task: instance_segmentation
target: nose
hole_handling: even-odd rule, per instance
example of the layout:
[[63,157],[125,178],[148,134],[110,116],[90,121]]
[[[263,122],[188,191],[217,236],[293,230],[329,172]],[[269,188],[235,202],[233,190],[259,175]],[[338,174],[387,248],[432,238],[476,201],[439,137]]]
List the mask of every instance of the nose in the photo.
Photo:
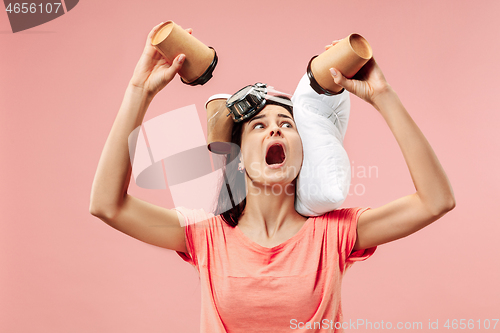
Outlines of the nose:
[[269,132],[270,130],[269,135],[270,137],[277,136],[281,136],[282,134],[281,129],[278,123],[272,122],[271,123],[268,128]]
[[279,128],[274,128],[276,129],[271,129],[270,134],[271,138],[272,137],[276,135],[277,136],[281,136],[281,132]]

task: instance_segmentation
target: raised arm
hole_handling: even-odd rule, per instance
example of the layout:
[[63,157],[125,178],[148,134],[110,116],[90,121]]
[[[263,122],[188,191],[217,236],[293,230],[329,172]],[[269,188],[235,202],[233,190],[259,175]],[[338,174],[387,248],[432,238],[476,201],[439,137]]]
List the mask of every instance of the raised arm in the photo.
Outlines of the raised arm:
[[389,203],[381,207],[366,211],[359,218],[357,230],[358,237],[354,249],[364,249],[399,239],[409,235],[419,230],[440,218],[455,207],[455,201],[451,185],[437,157],[425,137],[404,107],[397,95],[387,82],[380,68],[372,58],[363,68],[359,74],[360,80],[348,80],[339,71],[332,69],[332,75],[336,83],[374,106],[384,118],[398,143],[408,167],[415,187],[416,192]]
[[158,246],[184,252],[186,248],[183,229],[180,225],[176,212],[144,202],[127,194],[131,173],[131,167],[128,146],[128,136],[136,128],[141,125],[148,107],[155,95],[169,83],[181,67],[185,56],[181,54],[170,65],[151,45],[152,37],[160,24],[149,33],[145,48],[126,90],[124,98],[104,147],[97,169],[91,191],[90,208],[90,213],[114,228],[142,241]]

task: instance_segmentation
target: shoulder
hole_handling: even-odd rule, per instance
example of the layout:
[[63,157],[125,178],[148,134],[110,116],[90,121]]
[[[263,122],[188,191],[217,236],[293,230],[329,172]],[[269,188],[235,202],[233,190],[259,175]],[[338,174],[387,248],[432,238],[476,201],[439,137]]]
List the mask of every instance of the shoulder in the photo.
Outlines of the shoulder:
[[322,215],[317,217],[321,219],[321,220],[341,222],[344,221],[357,221],[362,213],[371,208],[366,207],[364,208],[359,207],[354,207],[350,208],[345,208],[333,210]]
[[347,208],[337,209],[326,213],[316,218],[315,222],[318,226],[322,226],[325,230],[329,230],[330,233],[333,233],[338,235],[340,239],[346,237],[355,237],[358,224],[358,220],[362,213],[370,208],[366,208],[354,207],[352,208]]
[[206,211],[202,209],[190,209],[183,207],[177,207],[174,209],[177,213],[182,227],[188,227],[197,225],[201,224],[210,225],[219,224],[223,221],[219,214],[216,216],[212,213]]

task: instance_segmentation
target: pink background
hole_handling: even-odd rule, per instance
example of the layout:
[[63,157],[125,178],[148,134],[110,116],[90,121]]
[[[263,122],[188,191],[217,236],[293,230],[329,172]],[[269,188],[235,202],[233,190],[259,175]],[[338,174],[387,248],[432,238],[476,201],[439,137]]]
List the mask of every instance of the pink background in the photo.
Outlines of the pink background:
[[[220,60],[213,79],[203,87],[188,87],[177,78],[153,101],[145,120],[193,103],[201,110],[208,95],[223,92],[232,93],[241,87],[261,80],[291,94],[312,55],[322,52],[325,44],[354,32],[364,35],[374,48],[374,54],[386,76],[434,148],[453,185],[458,206],[441,220],[408,238],[381,246],[372,258],[353,267],[343,282],[343,306],[346,320],[364,319],[373,322],[423,322],[425,332],[429,321],[439,320],[440,330],[447,319],[500,319],[499,219],[495,212],[498,204],[500,145],[497,132],[500,124],[498,101],[500,4],[497,0],[463,1],[388,1],[254,1],[246,3],[233,1],[86,1],[62,17],[24,32],[12,34],[5,11],[0,14],[0,328],[0,332],[198,332],[200,309],[200,293],[197,272],[171,251],[145,244],[114,230],[88,213],[90,188],[100,154],[147,35],[154,25],[169,19],[194,30],[195,37],[217,49]],[[384,122],[374,109],[354,97],[346,147],[355,169],[353,191],[345,206],[379,206],[415,190],[398,147]],[[132,184],[130,194],[168,208],[173,205],[166,190],[143,190]],[[363,175],[355,174],[371,165],[379,172]]]

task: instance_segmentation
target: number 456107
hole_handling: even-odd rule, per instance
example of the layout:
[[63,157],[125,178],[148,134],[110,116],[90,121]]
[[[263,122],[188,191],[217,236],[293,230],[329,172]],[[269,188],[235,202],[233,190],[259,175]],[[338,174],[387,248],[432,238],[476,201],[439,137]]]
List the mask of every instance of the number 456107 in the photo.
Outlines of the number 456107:
[[9,13],[47,13],[53,13],[51,12],[57,13],[60,8],[61,3],[48,3],[44,4],[28,3],[9,3],[5,10]]

